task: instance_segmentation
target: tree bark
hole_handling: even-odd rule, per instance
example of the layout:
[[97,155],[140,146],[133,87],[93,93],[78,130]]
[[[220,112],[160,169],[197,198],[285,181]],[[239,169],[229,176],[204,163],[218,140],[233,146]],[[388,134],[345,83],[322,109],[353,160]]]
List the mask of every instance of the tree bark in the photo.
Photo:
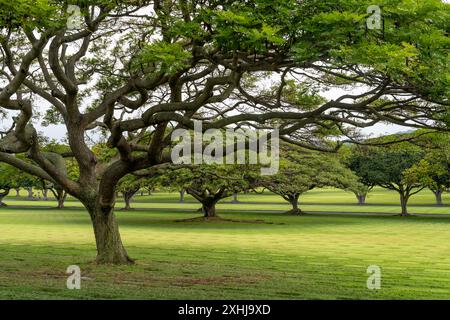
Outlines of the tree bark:
[[20,188],[17,188],[15,189],[16,193],[16,197],[20,197]]
[[400,193],[401,211],[401,216],[409,216],[408,209],[407,211],[408,196],[402,193]]
[[233,193],[233,196],[232,203],[239,203],[238,198],[238,194],[237,193]]
[[67,196],[67,193],[65,191],[61,190],[57,192],[58,209],[63,209],[65,205],[65,200]]
[[180,203],[184,203],[185,201],[185,192],[186,192],[185,190],[181,190],[180,193]]
[[43,189],[43,200],[46,201],[48,200],[48,189]]
[[202,202],[202,212],[204,213],[204,217],[207,218],[217,217],[216,210],[216,205],[218,201],[219,200],[213,199],[206,199],[206,200]]
[[132,264],[134,262],[128,255],[123,245],[115,215],[112,208],[106,208],[102,209],[98,204],[95,208],[88,209],[90,214],[93,225],[97,248],[97,255],[96,262],[100,264]]
[[28,187],[27,189],[28,193],[28,199],[32,200],[34,198],[33,193],[33,189],[32,187]]
[[124,193],[125,208],[123,209],[127,210],[131,210],[131,201],[133,197],[133,195],[131,195],[128,193]]
[[436,205],[441,206],[443,205],[443,201],[442,198],[443,190],[441,189],[437,189],[439,190],[433,191],[433,192],[435,196],[436,201]]
[[358,201],[358,205],[365,205],[366,203],[366,195],[356,194],[357,199]]
[[296,194],[294,195],[290,195],[289,197],[289,201],[292,206],[292,211],[291,209],[288,213],[295,215],[301,215],[302,213],[298,205],[299,199],[300,194]]

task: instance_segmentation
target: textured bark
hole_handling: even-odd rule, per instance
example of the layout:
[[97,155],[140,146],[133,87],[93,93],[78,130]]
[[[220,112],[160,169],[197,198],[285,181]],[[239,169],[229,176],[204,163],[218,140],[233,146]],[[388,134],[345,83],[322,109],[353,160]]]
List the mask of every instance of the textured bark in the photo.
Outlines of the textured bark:
[[112,208],[103,209],[99,206],[89,210],[89,211],[93,225],[97,248],[97,256],[96,261],[100,264],[132,264],[134,262],[128,255],[123,245],[115,215]]
[[202,205],[202,210],[204,214],[204,217],[207,218],[217,217],[216,210],[216,203],[212,202],[207,202]]

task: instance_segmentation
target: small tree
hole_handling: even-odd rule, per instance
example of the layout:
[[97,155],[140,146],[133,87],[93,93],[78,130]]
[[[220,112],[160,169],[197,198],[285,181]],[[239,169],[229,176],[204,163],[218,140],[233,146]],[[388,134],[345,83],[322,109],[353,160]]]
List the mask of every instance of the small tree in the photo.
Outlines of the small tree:
[[144,181],[142,178],[134,176],[135,175],[128,175],[123,178],[120,181],[117,188],[117,191],[122,193],[123,197],[124,197],[125,205],[124,210],[131,210],[131,203],[132,199],[138,192],[143,186]]
[[282,161],[279,172],[273,176],[265,176],[259,178],[257,184],[280,196],[291,204],[293,208],[287,213],[294,214],[301,214],[302,212],[298,206],[299,197],[306,192],[313,189],[327,186],[345,189],[354,188],[360,185],[356,176],[335,158],[329,155],[319,153],[292,151],[292,149],[286,157],[287,159]]

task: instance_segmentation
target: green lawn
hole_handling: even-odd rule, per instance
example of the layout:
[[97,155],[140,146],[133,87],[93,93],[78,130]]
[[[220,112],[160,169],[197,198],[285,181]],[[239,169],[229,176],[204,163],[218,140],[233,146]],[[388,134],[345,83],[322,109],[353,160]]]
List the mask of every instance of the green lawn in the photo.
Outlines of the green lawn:
[[[116,267],[96,266],[91,262],[95,255],[94,239],[88,216],[83,210],[15,209],[0,209],[0,299],[94,298],[234,299],[383,299],[450,298],[450,244],[448,240],[450,218],[412,217],[287,216],[279,214],[235,213],[221,214],[225,217],[244,219],[262,219],[275,224],[245,223],[179,223],[176,219],[194,217],[192,213],[142,211],[118,213],[124,242],[131,256],[137,260],[137,265]],[[84,278],[81,291],[65,290],[65,269],[72,264],[80,265]],[[366,288],[366,267],[373,264],[382,267],[382,290],[372,292]]]
[[[366,206],[360,206],[356,204],[356,199],[352,193],[334,189],[323,189],[313,190],[302,196],[300,200],[302,209],[307,212],[319,212],[384,213],[397,214],[401,212],[397,192],[376,188],[369,195]],[[230,199],[226,199],[218,205],[218,209],[222,211],[256,211],[260,210],[271,211],[286,211],[290,209],[290,205],[279,196],[269,193],[257,194],[239,194],[239,204],[234,204],[230,203]],[[194,199],[186,194],[186,203],[179,203],[179,194],[175,193],[156,192],[149,196],[136,196],[133,203],[133,208],[144,209],[155,209],[194,210],[199,208],[200,206]],[[434,196],[430,191],[426,190],[412,197],[410,201],[409,212],[415,214],[450,214],[450,206],[436,206]],[[10,205],[15,206],[31,206],[52,207],[56,206],[56,201],[29,201],[23,198],[9,197],[5,202]],[[69,198],[66,204],[69,207],[83,207],[78,201]],[[443,194],[444,203],[450,204],[450,193]],[[118,208],[123,207],[123,203],[119,199]]]

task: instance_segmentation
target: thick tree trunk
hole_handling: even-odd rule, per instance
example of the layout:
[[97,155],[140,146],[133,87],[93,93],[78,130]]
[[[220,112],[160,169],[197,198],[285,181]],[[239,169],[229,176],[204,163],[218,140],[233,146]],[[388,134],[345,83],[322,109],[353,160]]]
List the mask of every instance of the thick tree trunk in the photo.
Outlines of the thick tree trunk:
[[185,190],[181,190],[180,193],[180,203],[184,203],[185,201],[185,192],[186,192]]
[[20,188],[17,188],[15,189],[16,193],[16,197],[20,197]]
[[48,200],[48,189],[43,189],[43,200],[46,201]]
[[123,245],[115,215],[112,209],[108,209],[102,210],[99,205],[98,207],[89,210],[89,211],[93,225],[97,248],[97,256],[96,261],[100,264],[132,264],[134,262],[128,255]]
[[217,217],[216,210],[216,205],[217,201],[211,200],[209,200],[202,203],[202,212],[204,213],[204,217],[207,218]]
[[356,197],[358,201],[358,205],[365,205],[366,203],[366,195],[356,194]]
[[444,190],[440,189],[432,192],[434,193],[436,200],[436,205],[441,206],[443,205],[442,195]]
[[239,203],[238,198],[238,193],[234,193],[233,196],[232,203]]

